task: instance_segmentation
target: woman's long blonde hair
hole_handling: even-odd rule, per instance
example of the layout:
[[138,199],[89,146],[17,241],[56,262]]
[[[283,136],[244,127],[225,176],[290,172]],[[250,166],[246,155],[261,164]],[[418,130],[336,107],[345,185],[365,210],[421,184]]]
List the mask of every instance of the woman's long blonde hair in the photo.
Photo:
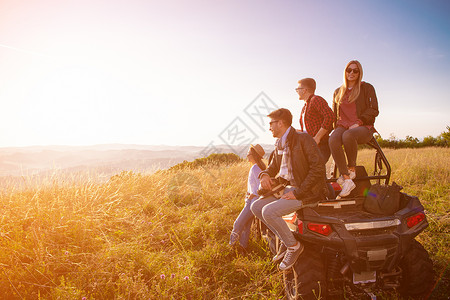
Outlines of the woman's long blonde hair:
[[348,83],[346,75],[346,71],[348,67],[352,64],[356,64],[359,70],[359,76],[351,94],[350,95],[348,101],[349,103],[354,102],[359,95],[360,93],[360,87],[362,79],[363,73],[363,71],[362,66],[360,62],[356,60],[351,60],[353,61],[348,62],[344,70],[344,74],[343,75],[344,81],[343,85],[341,85],[338,92],[335,97],[334,101],[338,104],[340,104],[345,93],[348,87]]

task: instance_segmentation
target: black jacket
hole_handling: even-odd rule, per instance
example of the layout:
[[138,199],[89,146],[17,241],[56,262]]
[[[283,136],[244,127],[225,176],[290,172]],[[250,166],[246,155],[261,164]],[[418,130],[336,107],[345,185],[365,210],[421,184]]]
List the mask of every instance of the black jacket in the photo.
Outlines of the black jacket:
[[[355,99],[356,105],[357,115],[359,119],[363,122],[363,125],[374,125],[375,119],[379,113],[378,108],[378,104],[376,95],[374,87],[370,84],[366,82],[361,82],[360,91],[359,97]],[[335,90],[333,97],[333,110],[337,120],[339,120],[337,104],[335,98],[339,90],[339,88]]]
[[[317,144],[309,134],[296,131],[292,126],[288,134],[287,139],[290,148],[293,173],[297,188],[293,192],[297,200],[302,200],[306,204],[316,202],[325,199],[326,191],[327,191],[325,179],[325,164],[322,159]],[[278,174],[281,164],[282,155],[279,155],[277,149],[275,149],[275,153],[271,162],[266,170],[260,173],[260,177],[263,174],[267,174],[271,177],[274,177]]]

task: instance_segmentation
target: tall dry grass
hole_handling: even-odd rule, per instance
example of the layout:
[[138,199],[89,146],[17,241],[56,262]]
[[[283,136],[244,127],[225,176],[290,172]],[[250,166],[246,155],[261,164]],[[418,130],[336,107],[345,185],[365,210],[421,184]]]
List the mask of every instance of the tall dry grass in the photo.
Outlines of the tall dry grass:
[[238,163],[220,169],[216,167],[170,171],[161,171],[149,176],[125,172],[113,177],[105,184],[89,182],[82,184],[54,184],[39,188],[32,188],[6,192],[1,195],[0,251],[0,298],[15,299],[80,299],[84,296],[88,299],[185,299],[238,298],[250,291],[249,298],[271,297],[279,292],[279,280],[270,281],[272,265],[267,261],[263,243],[253,243],[250,256],[238,256],[227,247],[227,239],[231,225],[242,204],[249,165],[245,163]]
[[[283,297],[282,275],[271,263],[264,242],[252,237],[248,255],[238,254],[227,246],[232,225],[243,205],[249,163],[241,162],[222,167],[208,166],[171,171],[159,171],[150,175],[122,172],[105,183],[97,183],[88,179],[78,183],[54,181],[44,185],[5,190],[0,195],[0,299],[116,299],[278,299]],[[418,238],[430,252],[437,272],[441,277],[434,295],[443,295],[449,288],[448,264],[450,256],[448,240],[450,149],[385,150],[393,170],[392,179],[404,187],[404,192],[419,196],[428,212],[431,227]],[[373,161],[370,150],[362,150],[357,161],[372,167]]]

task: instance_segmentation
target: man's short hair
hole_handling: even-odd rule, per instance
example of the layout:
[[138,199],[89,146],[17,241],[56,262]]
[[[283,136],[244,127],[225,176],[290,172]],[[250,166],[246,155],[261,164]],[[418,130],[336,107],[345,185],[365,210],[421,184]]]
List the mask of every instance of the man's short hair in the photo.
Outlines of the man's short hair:
[[293,118],[291,113],[288,109],[282,108],[276,110],[271,112],[268,116],[269,117],[272,119],[277,120],[282,120],[286,126],[291,126],[292,122],[292,118]]
[[307,89],[312,93],[314,93],[316,89],[316,81],[312,78],[305,78],[298,81],[298,84],[300,84]]

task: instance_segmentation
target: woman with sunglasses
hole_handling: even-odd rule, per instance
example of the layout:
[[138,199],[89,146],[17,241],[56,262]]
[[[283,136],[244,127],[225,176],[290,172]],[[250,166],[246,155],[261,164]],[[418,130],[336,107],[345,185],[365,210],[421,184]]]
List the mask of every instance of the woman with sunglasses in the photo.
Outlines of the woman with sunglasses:
[[257,144],[258,145],[250,145],[247,155],[248,161],[253,164],[248,174],[247,193],[245,199],[245,205],[234,223],[232,232],[231,232],[229,244],[231,246],[236,246],[238,241],[242,251],[246,251],[248,245],[251,226],[254,216],[250,208],[251,204],[259,197],[257,192],[260,186],[260,181],[258,177],[261,172],[267,168],[262,159],[265,154],[265,152],[261,145]]
[[[369,83],[362,81],[363,71],[361,64],[356,60],[352,60],[346,66],[344,73],[344,83],[334,92],[333,101],[333,110],[336,117],[335,129],[329,139],[330,150],[334,160],[341,175],[337,181],[342,187],[342,190],[338,197],[341,198],[349,195],[356,186],[352,179],[356,178],[356,173],[355,169],[356,165],[357,151],[358,144],[364,144],[371,140],[374,132],[376,132],[374,126],[375,118],[379,115],[377,98],[374,87]],[[345,155],[342,147],[344,145]]]

